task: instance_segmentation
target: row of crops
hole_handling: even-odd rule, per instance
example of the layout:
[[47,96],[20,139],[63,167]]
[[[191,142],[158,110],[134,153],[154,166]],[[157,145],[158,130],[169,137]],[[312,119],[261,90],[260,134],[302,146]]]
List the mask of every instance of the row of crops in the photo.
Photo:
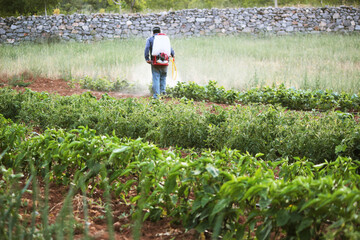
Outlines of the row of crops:
[[178,82],[176,86],[170,89],[169,92],[175,97],[181,98],[183,97],[200,101],[206,100],[211,102],[232,104],[238,102],[245,104],[252,103],[257,103],[278,105],[295,110],[322,110],[337,109],[343,111],[360,111],[360,98],[358,94],[339,93],[328,90],[319,90],[315,91],[311,90],[298,90],[294,88],[287,88],[282,84],[277,87],[270,87],[266,86],[261,88],[254,88],[250,90],[242,92],[234,90],[227,90],[223,87],[217,86],[216,81],[210,81],[207,85],[201,86],[193,82],[188,83]]
[[[239,239],[244,238],[273,239],[286,237],[290,239],[358,239],[360,226],[359,209],[360,126],[355,114],[331,110],[326,112],[310,111],[293,111],[278,105],[250,104],[246,106],[236,105],[225,107],[194,102],[188,97],[167,101],[140,99],[114,99],[105,94],[99,101],[89,93],[65,97],[27,90],[23,93],[6,88],[0,90],[0,177],[0,239],[57,238],[72,238],[79,221],[72,215],[71,203],[75,194],[80,192],[85,198],[90,195],[89,185],[103,190],[106,201],[105,213],[110,238],[115,237],[110,198],[126,199],[135,206],[132,216],[134,229],[139,229],[144,220],[156,221],[162,218],[169,218],[189,229],[195,229],[200,233],[207,231],[213,239]],[[48,223],[49,205],[48,200],[38,201],[35,187],[39,178],[43,180],[47,191],[51,182],[71,186],[55,223]],[[30,190],[33,195],[33,201],[41,203],[33,208],[32,218],[28,222],[21,218],[19,211],[22,207],[22,195]],[[84,221],[80,222],[84,238],[89,237],[87,205],[83,203]],[[35,220],[39,211],[42,217],[40,225]],[[134,238],[139,239],[139,231],[134,231]],[[171,147],[161,151],[159,147]]]
[[[2,207],[0,211],[1,239],[16,239],[31,238],[34,234],[48,239],[53,236],[58,239],[71,236],[74,232],[74,220],[68,206],[76,192],[81,191],[86,197],[89,182],[96,179],[99,188],[103,188],[107,195],[127,197],[130,191],[135,189],[139,195],[129,197],[137,206],[132,215],[135,222],[139,225],[144,220],[156,221],[163,217],[170,217],[175,221],[181,222],[188,229],[194,228],[199,232],[210,231],[213,238],[236,239],[247,238],[270,239],[286,235],[289,239],[293,238],[310,239],[318,238],[358,239],[360,235],[359,201],[360,197],[360,177],[357,172],[360,162],[343,157],[317,164],[304,159],[293,161],[283,158],[276,161],[262,160],[262,153],[254,156],[225,148],[220,151],[204,151],[200,154],[193,153],[183,158],[177,150],[160,151],[156,146],[141,140],[122,139],[112,135],[97,135],[95,131],[84,127],[68,131],[49,129],[42,134],[29,133],[29,128],[6,119],[0,116],[1,144],[1,187],[0,202]],[[36,181],[36,177],[41,177],[48,184],[53,181],[65,184],[71,182],[71,187],[63,207],[54,224],[48,224],[46,217],[42,219],[43,223],[41,229],[23,221],[18,213],[21,204],[21,196],[28,189],[30,182]],[[46,201],[32,211],[39,211],[44,216],[48,216],[49,208]],[[110,205],[107,205],[107,217],[110,236],[113,236],[112,221]],[[19,191],[14,190],[15,183],[24,177],[24,173],[27,177],[25,186]],[[85,218],[84,233],[86,237],[88,232]]]
[[335,111],[329,111],[325,113],[314,111],[291,111],[279,106],[257,104],[244,106],[238,105],[225,107],[214,105],[209,106],[205,103],[196,103],[190,100],[150,101],[143,99],[127,99],[117,100],[105,94],[99,101],[89,93],[65,97],[43,93],[39,93],[28,90],[23,93],[4,88],[0,90],[0,112],[5,118],[44,130],[50,128],[74,129],[80,126],[86,126],[97,131],[98,134],[115,134],[119,137],[142,138],[147,141],[151,141],[161,147],[177,146],[183,148],[207,149],[220,150],[226,147],[239,150],[252,154],[263,153],[266,159],[274,161],[281,157],[286,158],[305,157],[316,163],[335,160],[339,156],[344,156],[359,160],[360,152],[360,127],[357,119],[354,114]]

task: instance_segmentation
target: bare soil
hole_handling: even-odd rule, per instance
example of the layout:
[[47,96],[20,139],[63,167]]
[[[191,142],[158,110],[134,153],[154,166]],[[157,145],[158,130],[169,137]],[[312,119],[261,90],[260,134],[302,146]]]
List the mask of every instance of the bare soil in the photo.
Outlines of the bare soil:
[[[80,192],[76,193],[72,201],[73,214],[78,226],[75,230],[75,239],[82,239],[85,235],[85,230],[83,226],[88,225],[89,236],[93,239],[109,239],[107,219],[105,215],[105,206],[104,191],[97,189],[90,195],[91,188],[89,188],[86,198]],[[194,230],[187,231],[180,225],[172,224],[169,217],[156,222],[146,221],[142,224],[141,235],[141,239],[145,240],[152,239],[160,239],[164,240],[173,239],[181,239],[192,240],[199,239],[199,234]],[[120,198],[111,195],[111,205],[114,234],[115,240],[129,240],[133,239],[132,227],[134,222],[130,214],[132,207],[129,203],[129,197],[136,194],[134,191],[127,196],[126,202]],[[32,219],[32,215],[35,210],[38,214],[36,218],[36,223],[41,225],[42,219],[41,214],[45,205],[44,201],[45,197],[44,191],[46,185],[40,180],[38,182],[36,198],[34,206],[34,196],[30,193],[24,193],[22,200],[22,206],[19,213],[22,215],[23,222],[30,224]],[[56,222],[63,207],[65,199],[69,191],[69,186],[55,183],[50,183],[49,189],[48,206],[48,221],[50,225]],[[84,199],[86,199],[88,217],[87,225],[84,218]],[[28,189],[34,189],[31,183]],[[24,182],[21,187],[25,186]]]
[[29,76],[23,81],[20,82],[30,84],[27,86],[17,86],[14,84],[10,85],[9,83],[8,76],[0,76],[0,87],[10,86],[11,88],[19,91],[23,91],[27,88],[37,92],[43,92],[54,93],[58,94],[62,96],[68,96],[76,94],[79,95],[86,92],[91,92],[92,95],[99,99],[102,95],[106,93],[109,95],[118,99],[122,98],[137,97],[137,98],[142,97],[150,97],[150,94],[146,95],[140,95],[130,94],[118,92],[106,92],[94,91],[86,89],[82,89],[78,84],[74,84],[69,82],[62,79],[54,79],[39,77],[35,78],[31,75],[27,75]]

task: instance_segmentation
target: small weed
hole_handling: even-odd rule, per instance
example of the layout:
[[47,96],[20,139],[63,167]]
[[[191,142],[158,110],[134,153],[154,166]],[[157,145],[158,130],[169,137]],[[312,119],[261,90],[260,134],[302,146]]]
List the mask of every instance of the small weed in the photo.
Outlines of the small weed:
[[76,87],[76,83],[71,81],[66,84],[71,88],[75,88]]
[[70,83],[73,78],[71,70],[61,70],[61,78],[65,80],[65,81],[69,81],[70,81]]
[[26,71],[20,74],[11,76],[8,80],[8,84],[11,86],[27,87],[28,86],[32,83],[32,81],[24,82],[31,79],[33,79],[33,75],[29,72]]

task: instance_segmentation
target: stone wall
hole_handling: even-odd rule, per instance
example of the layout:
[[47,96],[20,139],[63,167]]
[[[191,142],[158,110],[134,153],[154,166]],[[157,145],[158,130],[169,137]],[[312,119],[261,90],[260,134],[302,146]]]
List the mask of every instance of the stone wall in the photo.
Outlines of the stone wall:
[[259,33],[280,34],[332,32],[360,32],[360,8],[344,7],[334,8],[270,8],[210,9],[196,9],[173,11],[155,14],[118,14],[66,15],[40,16],[0,18],[0,43],[14,44],[24,41],[94,41],[106,39],[138,37],[147,37],[151,35],[151,28],[155,25],[160,25],[163,31],[172,37],[212,35],[230,35],[244,33]]

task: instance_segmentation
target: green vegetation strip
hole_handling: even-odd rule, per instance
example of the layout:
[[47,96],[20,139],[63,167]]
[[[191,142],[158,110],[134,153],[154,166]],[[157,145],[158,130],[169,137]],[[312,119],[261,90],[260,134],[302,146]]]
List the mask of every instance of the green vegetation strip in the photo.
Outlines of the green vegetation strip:
[[210,80],[209,85],[201,86],[193,82],[188,83],[178,82],[176,86],[168,90],[169,93],[178,98],[186,98],[198,101],[209,101],[219,103],[224,103],[233,104],[236,102],[247,104],[249,103],[278,104],[284,107],[295,110],[314,110],[312,109],[323,110],[336,109],[344,111],[360,111],[360,99],[359,94],[355,94],[339,93],[331,91],[326,91],[320,90],[316,91],[308,90],[297,90],[293,88],[286,88],[282,83],[278,88],[274,87],[270,87],[254,88],[250,90],[242,92],[234,90],[227,90],[223,87],[219,87],[216,82]]
[[114,82],[108,79],[104,78],[100,78],[94,79],[88,76],[85,76],[85,77],[78,80],[77,79],[73,79],[70,81],[74,84],[77,83],[82,87],[80,88],[98,91],[103,91],[107,92],[112,91],[123,91],[130,92],[135,91],[134,86],[135,85],[131,84],[124,79],[117,78]]
[[173,146],[188,148],[221,150],[225,147],[238,150],[252,154],[263,153],[265,159],[274,161],[280,158],[306,157],[315,163],[334,160],[339,156],[344,156],[359,160],[360,152],[360,126],[353,114],[333,111],[322,113],[314,111],[305,112],[295,111],[290,111],[278,106],[251,105],[247,106],[230,106],[225,109],[217,105],[208,106],[203,103],[195,103],[189,100],[174,100],[167,102],[157,100],[139,99],[125,99],[117,100],[105,94],[99,101],[89,93],[64,97],[45,93],[39,93],[28,90],[22,93],[5,88],[0,90],[0,113],[16,122],[22,122],[40,129],[53,128],[73,129],[79,126],[86,126],[96,130],[98,134],[110,134],[114,133],[119,137],[141,138],[155,143],[162,147]]
[[[21,0],[14,0],[9,3],[7,2],[0,2],[0,16],[37,15],[45,14],[46,10],[55,14],[93,13],[119,13],[119,6],[112,1],[82,1],[54,0],[50,1],[45,4],[41,2],[33,1],[24,2]],[[150,0],[134,1],[126,0],[121,2],[120,1],[122,11],[129,12],[142,12],[172,10],[177,10],[199,8],[197,9],[209,8],[227,8],[231,7],[236,8],[243,7],[265,7],[274,6],[274,0],[250,0],[212,1],[194,0],[190,1],[186,0],[171,1],[155,0]],[[359,6],[359,2],[356,0],[309,0],[303,1],[295,0],[277,1],[279,6],[297,6],[300,4],[313,7],[335,6],[346,5]]]
[[[0,191],[0,236],[4,239],[54,236],[72,238],[76,226],[86,230],[87,225],[76,222],[71,210],[71,201],[77,191],[82,191],[86,197],[89,182],[96,180],[98,188],[103,188],[108,200],[111,193],[114,197],[129,198],[136,206],[132,214],[136,229],[145,220],[156,221],[164,217],[171,217],[173,221],[180,223],[187,229],[195,228],[199,232],[209,231],[213,239],[239,239],[256,235],[257,239],[266,239],[283,236],[290,238],[312,239],[316,238],[335,239],[357,239],[360,235],[359,201],[360,197],[360,177],[356,172],[360,166],[360,162],[339,156],[335,161],[316,164],[300,158],[291,164],[287,158],[274,162],[261,160],[262,153],[254,156],[225,148],[220,151],[205,151],[199,156],[194,153],[184,158],[176,151],[161,151],[158,147],[140,140],[123,139],[107,135],[98,136],[94,130],[83,127],[69,131],[49,129],[42,134],[28,134],[28,128],[11,122],[0,116],[0,149],[3,150],[0,157],[1,172]],[[55,223],[47,225],[48,201],[41,201],[31,209],[34,217],[38,210],[42,215],[42,224],[28,223],[20,218],[18,211],[22,205],[21,197],[24,192],[29,190],[29,183],[33,182],[33,197],[37,201],[36,184],[38,175],[48,183],[52,181],[65,184],[71,182],[71,187]],[[113,236],[111,209],[108,202],[105,207],[110,236]],[[16,184],[24,175],[29,176],[26,185],[20,191],[15,188]],[[130,190],[136,190],[138,196],[129,195]],[[85,203],[83,211],[87,212]]]

